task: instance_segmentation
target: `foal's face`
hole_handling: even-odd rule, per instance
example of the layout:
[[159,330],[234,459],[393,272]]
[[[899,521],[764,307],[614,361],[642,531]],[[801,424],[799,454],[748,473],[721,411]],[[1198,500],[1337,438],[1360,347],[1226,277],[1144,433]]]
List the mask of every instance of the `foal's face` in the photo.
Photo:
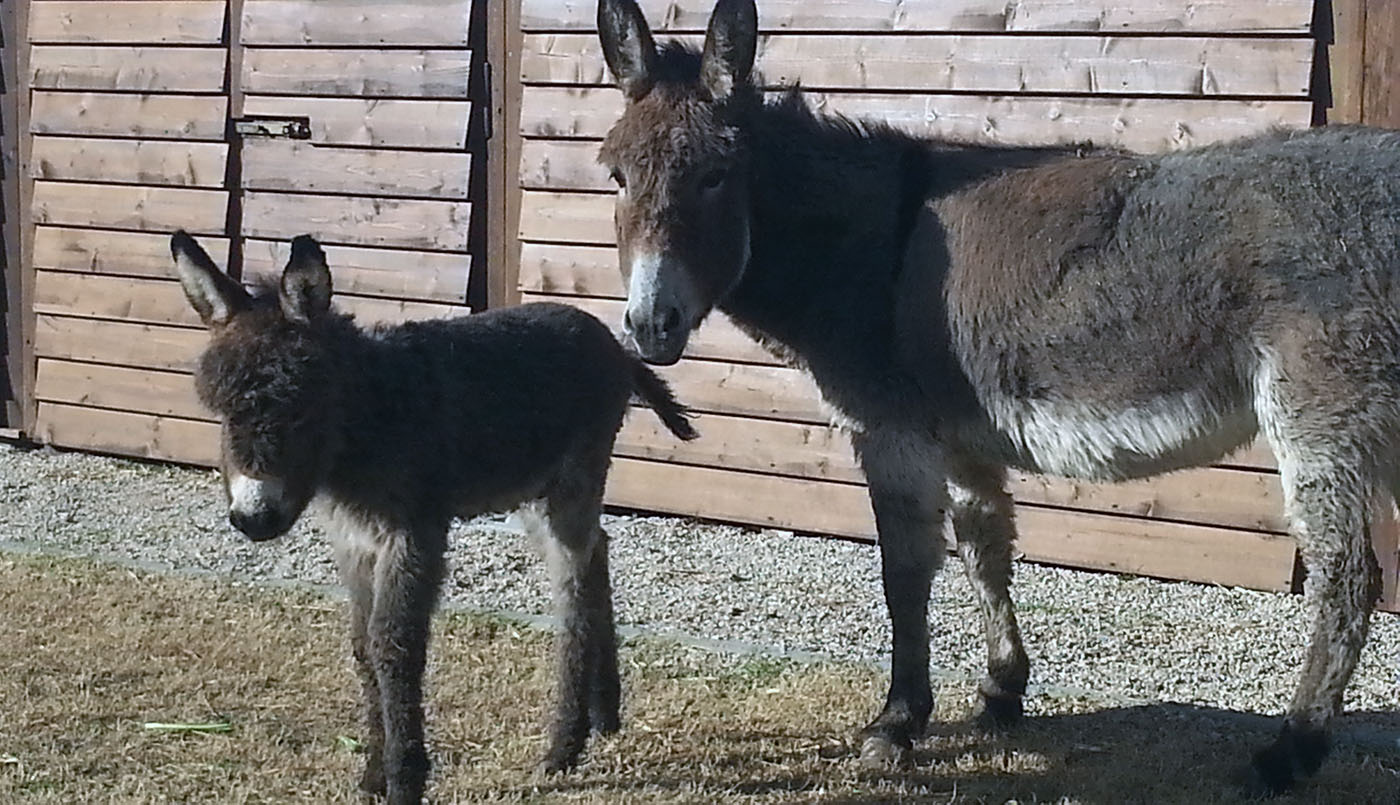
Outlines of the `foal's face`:
[[321,248],[308,237],[296,239],[277,294],[256,299],[216,267],[205,252],[190,236],[179,232],[172,240],[172,250],[185,293],[211,332],[210,344],[199,360],[194,382],[201,401],[221,416],[221,463],[232,525],[252,540],[273,539],[289,530],[313,496],[331,451],[335,387],[333,361],[324,334],[330,296],[329,275]]
[[629,290],[624,328],[646,361],[665,365],[678,361],[691,332],[738,282],[749,258],[748,157],[741,128],[743,117],[760,97],[748,83],[756,44],[756,15],[752,0],[721,0],[712,17],[700,59],[670,46],[659,53],[635,0],[601,0],[597,14],[604,55],[627,100],[624,113],[605,138],[599,157],[618,186],[615,223],[621,270]]

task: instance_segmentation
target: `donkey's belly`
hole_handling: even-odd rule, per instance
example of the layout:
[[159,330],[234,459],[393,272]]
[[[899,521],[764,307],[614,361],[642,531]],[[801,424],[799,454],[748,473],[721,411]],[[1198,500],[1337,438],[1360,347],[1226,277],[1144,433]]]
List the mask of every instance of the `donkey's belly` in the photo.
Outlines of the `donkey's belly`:
[[1146,477],[1216,461],[1251,440],[1257,431],[1256,419],[1247,406],[1221,406],[1196,393],[1160,397],[1142,405],[1118,406],[1092,402],[1000,401],[990,417],[1003,445],[1009,443],[1011,455],[1004,457],[1007,463],[1027,471],[1089,480],[1114,481]]

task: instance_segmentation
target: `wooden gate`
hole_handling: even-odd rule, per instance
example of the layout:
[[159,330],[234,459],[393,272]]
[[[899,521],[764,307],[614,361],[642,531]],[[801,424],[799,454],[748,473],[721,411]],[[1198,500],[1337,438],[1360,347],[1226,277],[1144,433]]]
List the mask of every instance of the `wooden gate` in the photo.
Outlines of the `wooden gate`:
[[[214,462],[218,443],[212,417],[194,398],[189,369],[206,338],[172,275],[167,245],[170,230],[188,228],[245,281],[281,269],[286,239],[307,231],[324,240],[335,273],[336,303],[364,321],[392,321],[468,311],[471,255],[483,235],[469,200],[484,184],[472,150],[482,147],[481,104],[473,116],[474,68],[485,54],[471,46],[482,24],[469,0],[430,0],[383,3],[367,0],[138,0],[119,2],[34,0],[30,17],[30,63],[35,291],[37,438],[48,443],[202,464]],[[301,124],[297,139],[275,136],[287,118]]]

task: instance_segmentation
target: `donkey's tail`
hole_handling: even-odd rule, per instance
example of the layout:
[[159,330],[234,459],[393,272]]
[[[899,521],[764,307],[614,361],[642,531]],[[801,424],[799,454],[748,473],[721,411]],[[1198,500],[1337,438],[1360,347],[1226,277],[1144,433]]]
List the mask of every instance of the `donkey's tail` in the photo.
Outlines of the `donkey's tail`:
[[687,408],[676,400],[668,384],[638,358],[630,356],[632,364],[632,374],[634,393],[637,398],[655,412],[665,426],[678,438],[688,441],[697,438],[699,434],[690,422],[691,413]]

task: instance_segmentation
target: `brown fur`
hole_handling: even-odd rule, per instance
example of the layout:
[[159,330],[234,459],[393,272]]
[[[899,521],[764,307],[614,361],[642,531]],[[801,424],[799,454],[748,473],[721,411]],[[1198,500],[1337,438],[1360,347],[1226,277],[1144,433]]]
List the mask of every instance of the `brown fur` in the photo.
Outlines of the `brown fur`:
[[418,322],[367,332],[330,310],[331,280],[323,252],[310,237],[296,238],[278,290],[253,296],[218,270],[194,240],[181,231],[172,239],[172,250],[185,292],[212,333],[195,375],[200,398],[222,417],[222,462],[233,525],[255,541],[285,534],[311,500],[319,500],[332,520],[341,577],[351,593],[353,651],[364,691],[367,760],[361,788],[399,804],[420,802],[430,766],[423,733],[422,686],[431,615],[444,569],[447,527],[452,519],[523,506],[529,527],[548,547],[558,616],[557,703],[543,771],[561,770],[576,762],[591,728],[607,733],[618,729],[620,695],[605,533],[598,522],[613,442],[634,394],[653,409],[678,438],[696,435],[664,382],[620,346],[602,322],[572,307],[549,304],[528,305],[456,319]]
[[[1327,731],[1365,639],[1379,572],[1365,528],[1371,498],[1400,488],[1400,134],[1357,128],[1273,133],[1175,154],[1141,157],[1108,149],[986,147],[916,138],[884,126],[815,114],[796,90],[767,103],[749,74],[757,24],[753,0],[719,0],[701,54],[670,43],[656,48],[635,0],[601,0],[598,26],[607,64],[629,90],[625,112],[604,141],[599,159],[628,184],[618,197],[618,247],[629,286],[627,330],[646,359],[666,364],[679,358],[694,327],[716,306],[781,356],[808,370],[852,438],[866,474],[879,533],[885,591],[893,627],[892,679],[885,709],[865,730],[863,753],[875,763],[898,758],[925,728],[930,708],[927,607],[929,583],[942,562],[941,529],[949,519],[987,626],[988,674],[982,688],[987,717],[996,722],[1018,717],[1029,670],[1009,594],[1014,527],[1005,468],[1099,480],[1138,478],[1211,462],[1262,433],[1278,457],[1288,516],[1303,550],[1314,631],[1283,734],[1253,764],[1257,790],[1276,793],[1317,768],[1325,752]],[[718,170],[723,177],[706,190],[702,178]]]

